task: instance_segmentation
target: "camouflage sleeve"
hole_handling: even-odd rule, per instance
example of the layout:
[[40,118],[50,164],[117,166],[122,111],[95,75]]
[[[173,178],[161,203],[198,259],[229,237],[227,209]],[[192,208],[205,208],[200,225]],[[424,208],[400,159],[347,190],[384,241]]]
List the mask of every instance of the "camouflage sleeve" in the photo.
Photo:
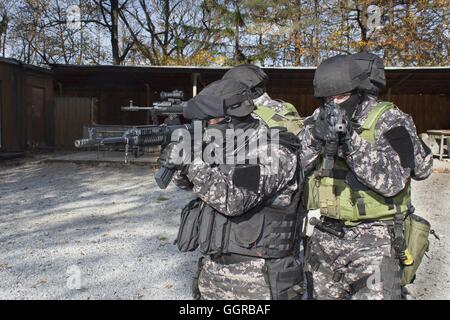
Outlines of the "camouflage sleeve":
[[321,144],[312,134],[312,128],[320,110],[316,109],[314,113],[310,116],[305,119],[304,123],[305,125],[299,133],[298,136],[299,137],[301,146],[300,151],[299,158],[306,174],[312,170],[319,155],[321,148]]
[[[360,181],[369,187],[383,195],[389,197],[397,194],[404,189],[407,182],[414,174],[424,177],[430,174],[432,164],[417,136],[415,127],[410,117],[406,115],[398,109],[391,109],[383,114],[379,120],[376,129],[376,139],[373,145],[359,137],[355,132],[351,139],[354,151],[347,156],[347,163]],[[415,165],[404,166],[405,159],[401,159],[400,154],[388,139],[386,134],[390,132],[394,129],[401,129],[401,127],[405,128],[412,143],[411,152],[403,154],[403,157],[409,158]],[[408,140],[404,141],[409,144]],[[411,169],[411,166],[416,168]]]
[[[258,174],[254,175],[248,175],[245,172],[249,165],[221,165],[214,167],[207,164],[197,157],[189,167],[188,177],[193,184],[193,191],[204,201],[209,205],[224,215],[235,216],[245,213],[252,208],[276,195],[279,191],[283,190],[294,177],[296,170],[296,156],[280,145],[279,154],[279,164],[276,169],[269,164],[271,163],[253,165],[253,169],[258,167],[259,179],[257,178]],[[239,181],[239,175],[247,175],[249,178]]]

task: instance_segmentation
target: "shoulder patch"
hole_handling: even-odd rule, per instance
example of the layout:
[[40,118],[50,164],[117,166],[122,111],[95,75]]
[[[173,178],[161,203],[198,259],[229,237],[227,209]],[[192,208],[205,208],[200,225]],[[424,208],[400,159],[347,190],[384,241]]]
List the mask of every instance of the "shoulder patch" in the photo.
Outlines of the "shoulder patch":
[[260,176],[260,165],[246,165],[244,166],[240,166],[236,167],[234,171],[232,180],[234,185],[239,188],[243,188],[255,192],[257,192],[259,188]]
[[415,166],[414,153],[414,149],[412,141],[410,136],[408,132],[404,126],[400,126],[392,129],[384,133],[384,136],[395,151],[396,151],[400,158],[402,167],[407,168],[414,170]]

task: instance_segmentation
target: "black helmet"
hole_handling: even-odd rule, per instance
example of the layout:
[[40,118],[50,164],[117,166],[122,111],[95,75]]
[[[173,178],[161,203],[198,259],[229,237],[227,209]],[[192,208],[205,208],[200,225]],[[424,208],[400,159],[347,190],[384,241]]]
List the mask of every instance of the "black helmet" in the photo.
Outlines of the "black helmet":
[[372,84],[370,92],[378,93],[382,89],[386,86],[386,81],[383,60],[378,56],[374,54],[366,52],[360,52],[362,53],[353,54],[352,57],[358,64],[368,75],[369,79]]
[[268,76],[262,69],[255,65],[248,64],[244,64],[232,68],[225,73],[222,79],[232,79],[243,83],[251,89],[253,99],[257,98],[266,92],[266,84],[268,80]]
[[350,55],[338,55],[331,58],[324,60],[316,69],[314,77],[314,95],[316,98],[320,98],[332,96],[356,90],[361,90],[366,91],[370,90],[371,86],[367,73],[363,71],[359,65],[354,61]]
[[203,89],[199,94],[188,101],[185,109],[184,110],[184,116],[186,119],[205,120],[226,116],[237,117],[244,117],[250,114],[255,109],[249,87],[242,83],[231,79],[214,81]]

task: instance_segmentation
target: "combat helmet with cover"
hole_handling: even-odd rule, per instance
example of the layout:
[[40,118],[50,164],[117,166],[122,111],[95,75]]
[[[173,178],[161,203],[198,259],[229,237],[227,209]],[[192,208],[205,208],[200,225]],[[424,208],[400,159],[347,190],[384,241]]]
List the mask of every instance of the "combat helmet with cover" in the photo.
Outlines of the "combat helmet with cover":
[[374,54],[367,52],[361,52],[352,55],[352,58],[356,61],[363,71],[365,71],[367,74],[371,83],[371,88],[367,92],[377,95],[386,85],[386,80],[383,60],[378,56]]
[[269,96],[265,100],[266,87],[268,80],[268,76],[262,69],[255,65],[248,64],[244,64],[232,68],[225,73],[222,79],[232,79],[241,82],[250,87],[255,104],[255,108],[252,114],[254,117],[262,121],[269,127],[282,127],[297,135],[303,126],[303,121],[294,105],[287,102],[279,100],[272,100],[267,104],[263,103],[263,101],[269,102]]
[[324,60],[318,67],[315,72],[313,83],[314,85],[314,96],[317,98],[323,98],[337,95],[354,91],[369,91],[372,87],[367,74],[350,55],[338,55],[331,58]]
[[248,116],[255,108],[249,87],[242,83],[231,79],[226,79],[224,80],[218,80],[210,84],[202,90],[199,94],[188,101],[185,109],[184,110],[184,116],[186,119],[205,120],[222,117],[229,117],[242,118]]

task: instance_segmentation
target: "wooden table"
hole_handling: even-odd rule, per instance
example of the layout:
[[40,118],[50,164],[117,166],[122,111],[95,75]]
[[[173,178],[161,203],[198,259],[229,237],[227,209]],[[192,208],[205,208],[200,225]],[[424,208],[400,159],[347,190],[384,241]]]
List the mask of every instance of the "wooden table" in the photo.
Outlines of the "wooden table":
[[[433,155],[437,155],[439,156],[439,160],[442,160],[444,155],[444,140],[447,139],[450,141],[450,130],[428,130],[427,133],[432,136],[433,136],[438,139],[440,139],[439,152],[439,153]],[[450,142],[447,144],[449,149],[450,147]],[[448,149],[448,155],[450,154],[450,150]]]

